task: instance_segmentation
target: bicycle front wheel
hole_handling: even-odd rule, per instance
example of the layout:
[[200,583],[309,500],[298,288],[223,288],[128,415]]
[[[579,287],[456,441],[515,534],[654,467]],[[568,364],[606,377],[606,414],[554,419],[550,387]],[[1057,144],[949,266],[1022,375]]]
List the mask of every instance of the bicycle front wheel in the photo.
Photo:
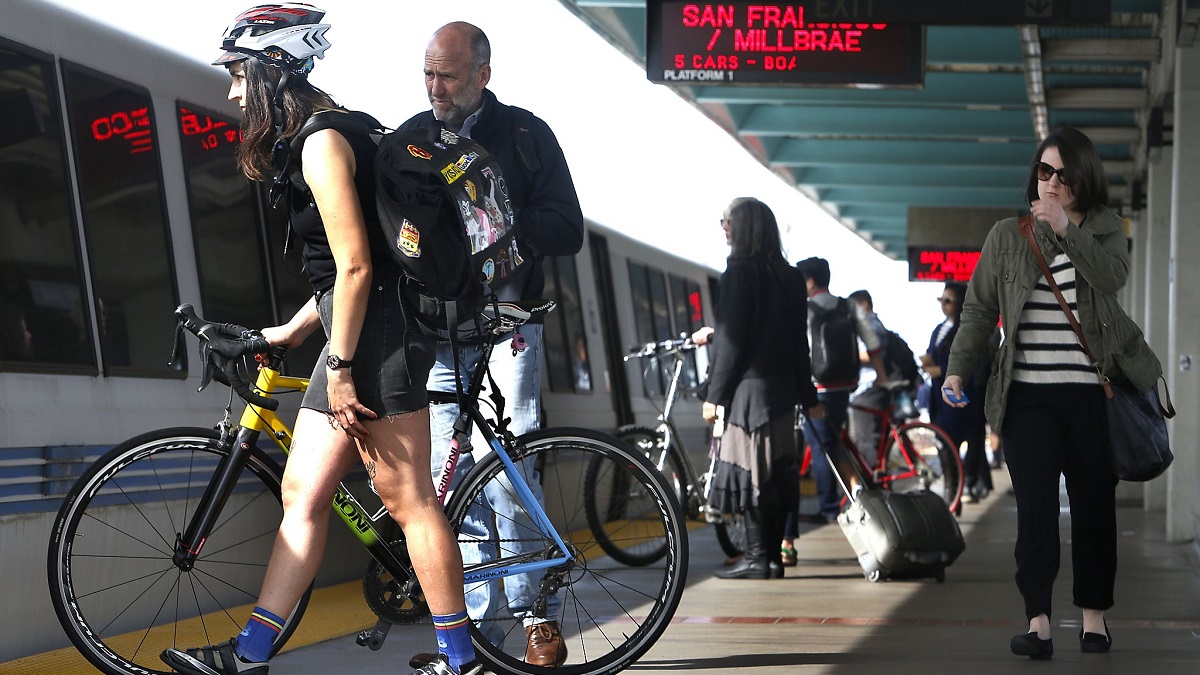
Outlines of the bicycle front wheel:
[[886,457],[886,472],[881,481],[888,488],[897,492],[909,492],[927,489],[942,497],[952,512],[957,508],[961,497],[963,482],[963,470],[957,447],[945,431],[935,425],[923,422],[913,421],[901,425],[891,438]]
[[[606,675],[622,671],[652,647],[670,623],[685,587],[688,563],[688,542],[683,513],[662,475],[641,452],[609,436],[586,429],[545,429],[524,435],[509,453],[530,483],[541,482],[546,513],[567,546],[570,560],[561,567],[465,585],[468,608],[486,607],[485,612],[473,611],[472,633],[479,657],[495,672],[545,673],[549,670],[524,662],[528,626],[544,620],[557,621],[567,652],[565,662],[553,671],[567,675]],[[533,524],[526,513],[503,513],[504,495],[517,500],[499,457],[492,453],[478,463],[454,495],[448,511],[465,560],[520,562],[558,557],[560,551],[551,536]],[[608,503],[607,495],[592,493],[618,486],[639,491],[650,505],[639,535],[663,554],[653,564],[629,567],[606,555],[588,521],[587,502]],[[474,528],[482,511],[485,528]]]
[[[250,453],[246,467],[193,566],[187,567],[174,563],[178,532],[185,530],[221,459],[230,453],[213,430],[177,428],[151,432],[123,442],[98,459],[77,481],[66,496],[55,521],[48,550],[48,579],[53,606],[67,635],[85,658],[101,671],[110,675],[173,673],[158,657],[164,649],[194,647],[225,641],[240,631],[256,600],[282,514],[279,464],[255,447]],[[275,643],[275,652],[287,642],[305,610],[312,587],[306,592]]]

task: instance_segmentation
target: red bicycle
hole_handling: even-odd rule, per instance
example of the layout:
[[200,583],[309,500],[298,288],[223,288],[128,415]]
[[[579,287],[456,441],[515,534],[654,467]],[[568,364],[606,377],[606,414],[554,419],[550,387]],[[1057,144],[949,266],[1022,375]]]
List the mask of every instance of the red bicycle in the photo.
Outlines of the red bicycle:
[[[838,432],[851,461],[858,462],[862,475],[872,477],[877,487],[897,492],[931,491],[942,497],[952,512],[960,514],[964,474],[958,447],[944,430],[936,425],[916,419],[897,419],[895,397],[907,386],[905,382],[888,384],[889,394],[881,407],[872,407],[856,401],[850,403],[850,409],[878,418],[880,422],[874,462],[868,460],[854,442],[845,426]],[[811,460],[811,448],[806,449],[802,472],[808,468]]]

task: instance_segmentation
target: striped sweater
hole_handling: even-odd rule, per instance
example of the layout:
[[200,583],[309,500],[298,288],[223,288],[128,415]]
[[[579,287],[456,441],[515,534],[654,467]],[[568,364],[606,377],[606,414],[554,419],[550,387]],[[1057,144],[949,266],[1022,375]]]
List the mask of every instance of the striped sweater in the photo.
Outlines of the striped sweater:
[[[1013,381],[1037,384],[1075,383],[1080,384],[1099,384],[1099,377],[1089,360],[1048,283],[1040,274],[1038,282],[1024,305],[1016,331],[1013,373]],[[1061,253],[1048,262],[1051,272],[1063,296],[1074,315],[1078,319],[1076,299],[1076,270],[1065,253]]]

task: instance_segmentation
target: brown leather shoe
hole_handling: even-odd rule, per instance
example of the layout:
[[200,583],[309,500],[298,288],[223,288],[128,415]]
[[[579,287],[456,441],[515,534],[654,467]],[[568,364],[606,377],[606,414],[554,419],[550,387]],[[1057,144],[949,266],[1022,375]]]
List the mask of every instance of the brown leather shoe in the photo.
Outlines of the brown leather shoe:
[[525,656],[525,661],[530,664],[545,667],[559,667],[565,662],[567,655],[567,648],[562,638],[558,624],[554,620],[525,627],[527,638],[527,646]]

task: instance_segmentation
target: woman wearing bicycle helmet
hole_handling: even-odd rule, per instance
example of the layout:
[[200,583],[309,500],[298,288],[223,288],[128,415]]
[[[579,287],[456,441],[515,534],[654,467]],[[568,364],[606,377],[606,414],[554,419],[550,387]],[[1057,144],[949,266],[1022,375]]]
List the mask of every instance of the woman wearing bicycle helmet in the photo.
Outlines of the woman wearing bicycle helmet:
[[[183,650],[167,649],[161,658],[179,672],[194,675],[265,674],[274,639],[319,568],[326,539],[330,509],[337,483],[361,461],[388,511],[405,532],[413,565],[432,613],[441,655],[418,672],[436,675],[475,674],[480,672],[468,631],[460,552],[431,484],[427,381],[434,349],[413,327],[398,297],[399,271],[388,252],[374,211],[374,143],[365,127],[359,132],[328,128],[309,134],[298,157],[289,157],[288,143],[315,112],[344,113],[331,97],[307,81],[315,58],[322,58],[329,45],[322,10],[306,4],[283,3],[253,7],[239,15],[222,40],[223,55],[213,64],[227,67],[233,80],[229,95],[244,111],[238,165],[250,179],[263,180],[276,171],[275,189],[284,188],[290,227],[303,243],[303,260],[315,295],[287,324],[262,330],[270,344],[297,345],[320,326],[328,339],[297,416],[293,440],[282,483],[284,512],[258,601],[243,631],[224,644]],[[304,185],[292,180],[294,166]]]

